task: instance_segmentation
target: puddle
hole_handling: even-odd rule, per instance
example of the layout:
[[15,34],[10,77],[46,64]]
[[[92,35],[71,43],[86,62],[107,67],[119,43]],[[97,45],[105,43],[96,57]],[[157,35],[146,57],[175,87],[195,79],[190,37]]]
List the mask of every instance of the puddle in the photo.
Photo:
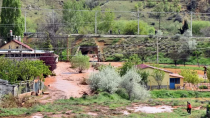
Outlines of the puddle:
[[152,107],[148,106],[137,106],[139,107],[135,107],[131,109],[127,109],[130,110],[134,110],[134,112],[140,112],[138,111],[145,113],[156,113],[169,112],[173,112],[173,108],[170,106],[156,106]]
[[127,111],[123,111],[124,116],[125,115],[129,115],[130,113]]
[[90,112],[86,113],[89,115],[95,116],[99,115],[96,113]]
[[61,73],[64,74],[78,74],[74,72],[64,72],[66,73]]

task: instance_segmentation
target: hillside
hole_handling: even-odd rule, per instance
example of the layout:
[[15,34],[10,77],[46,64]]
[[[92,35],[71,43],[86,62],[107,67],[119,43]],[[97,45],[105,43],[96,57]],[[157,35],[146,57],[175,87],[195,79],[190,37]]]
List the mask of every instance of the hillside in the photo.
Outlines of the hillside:
[[[160,63],[173,63],[173,59],[169,59],[171,51],[178,50],[178,47],[185,42],[188,47],[193,44],[185,37],[184,41],[180,38],[180,34],[182,34],[188,29],[190,29],[191,19],[191,14],[189,13],[192,9],[193,12],[200,13],[208,12],[209,2],[205,0],[191,0],[193,1],[187,0],[182,1],[176,0],[169,0],[164,2],[161,0],[156,2],[152,0],[138,1],[131,0],[127,1],[109,0],[104,1],[90,0],[86,0],[85,4],[94,11],[77,11],[72,14],[76,14],[74,19],[70,22],[64,23],[63,19],[63,4],[68,0],[54,0],[53,2],[50,0],[22,0],[22,8],[26,8],[27,32],[50,32],[50,39],[56,53],[63,57],[64,61],[66,58],[66,37],[60,35],[65,34],[72,34],[76,33],[85,34],[95,34],[95,10],[100,10],[97,15],[97,26],[98,34],[124,34],[128,35],[137,34],[138,20],[138,16],[137,11],[139,11],[140,29],[140,35],[154,35],[149,38],[97,38],[97,40],[93,37],[80,39],[82,43],[70,47],[77,51],[78,45],[97,46],[104,45],[99,49],[102,60],[113,61],[113,60],[117,61],[125,59],[130,54],[139,53],[140,48],[145,48],[149,51],[147,56],[150,60],[144,59],[151,62],[156,61],[156,38],[154,37],[155,31],[160,30],[163,32],[163,36],[167,36],[167,38],[163,38],[160,42]],[[200,60],[195,57],[200,56],[201,63],[206,65],[209,60],[209,56],[207,48],[210,47],[210,44],[198,41],[194,45],[198,50],[199,54],[195,55],[195,48],[190,49],[183,49],[188,51],[183,53],[191,54],[187,57],[179,57],[178,63],[183,63],[183,58],[187,58],[189,62],[186,64],[195,64]],[[209,29],[208,28],[210,25],[208,15],[204,14],[192,14],[192,28],[193,36],[208,36]],[[42,50],[45,37],[40,37],[36,37],[25,42],[32,47],[36,47]],[[72,25],[77,28],[69,29]],[[176,44],[176,39],[180,40],[178,44]],[[22,10],[23,17],[26,11]],[[110,12],[106,12],[107,8]],[[153,12],[163,12],[161,13],[155,13]],[[206,49],[202,49],[204,46]],[[77,1],[79,4],[80,0]]]

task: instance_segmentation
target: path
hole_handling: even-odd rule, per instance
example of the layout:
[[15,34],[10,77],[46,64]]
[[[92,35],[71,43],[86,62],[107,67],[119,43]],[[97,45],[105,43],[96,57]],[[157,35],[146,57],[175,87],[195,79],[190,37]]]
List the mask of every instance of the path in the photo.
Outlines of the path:
[[[89,93],[89,89],[88,85],[81,85],[80,83],[83,79],[88,77],[89,73],[93,71],[92,67],[88,70],[82,73],[78,73],[74,71],[76,70],[70,68],[71,66],[69,62],[59,62],[58,64],[57,62],[57,67],[54,71],[56,74],[56,76],[52,77],[46,78],[45,82],[45,86],[49,86],[48,87],[49,96],[43,96],[43,98],[39,101],[42,103],[50,102],[55,100],[58,99],[67,99],[71,97],[80,97],[82,96],[84,91],[88,93]],[[45,98],[49,98],[50,96],[50,100]]]

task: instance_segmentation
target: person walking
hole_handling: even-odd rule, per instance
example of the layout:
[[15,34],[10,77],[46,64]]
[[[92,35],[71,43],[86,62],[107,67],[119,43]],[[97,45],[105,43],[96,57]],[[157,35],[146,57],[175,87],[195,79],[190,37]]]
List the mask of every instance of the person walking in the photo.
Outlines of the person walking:
[[187,111],[190,115],[191,113],[191,108],[192,108],[190,103],[187,101]]
[[206,66],[202,67],[204,68],[204,74],[203,78],[206,79],[207,77],[207,73],[206,75],[207,69],[207,67]]

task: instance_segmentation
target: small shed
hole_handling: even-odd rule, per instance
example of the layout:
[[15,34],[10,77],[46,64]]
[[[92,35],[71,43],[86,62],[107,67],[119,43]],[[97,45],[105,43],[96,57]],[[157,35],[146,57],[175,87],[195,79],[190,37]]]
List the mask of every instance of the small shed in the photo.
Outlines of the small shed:
[[158,87],[158,85],[156,81],[151,75],[153,73],[154,69],[158,69],[164,71],[165,73],[164,78],[161,85],[161,88],[166,88],[175,89],[180,87],[184,85],[183,84],[184,81],[182,76],[178,74],[174,74],[173,72],[163,69],[155,67],[148,65],[143,64],[139,64],[138,66],[137,64],[137,68],[142,69],[144,70],[150,74],[148,78],[149,82],[148,83],[148,87],[150,87],[152,89],[157,89]]

